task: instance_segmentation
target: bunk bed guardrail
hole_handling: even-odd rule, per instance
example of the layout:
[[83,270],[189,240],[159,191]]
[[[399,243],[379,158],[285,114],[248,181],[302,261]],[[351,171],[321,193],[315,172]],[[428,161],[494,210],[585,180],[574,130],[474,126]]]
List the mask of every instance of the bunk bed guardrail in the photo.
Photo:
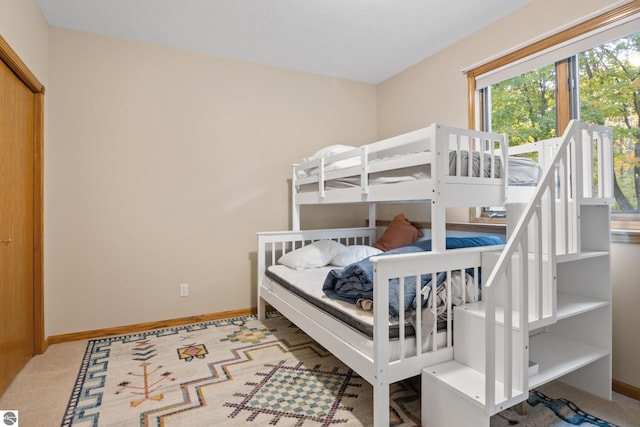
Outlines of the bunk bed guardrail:
[[[292,229],[300,229],[300,206],[311,204],[352,203],[357,200],[364,203],[403,201],[422,201],[436,199],[442,210],[447,207],[479,206],[483,203],[497,203],[504,199],[504,177],[508,175],[508,139],[506,135],[465,129],[452,128],[435,123],[427,127],[349,150],[308,159],[302,163],[293,165],[291,186],[292,202]],[[428,177],[422,176],[417,179],[401,179],[389,187],[387,174],[384,182],[371,180],[373,176],[414,168],[410,174],[426,173]],[[469,185],[485,186],[477,191],[469,191]],[[337,181],[341,181],[338,187],[330,186]]]

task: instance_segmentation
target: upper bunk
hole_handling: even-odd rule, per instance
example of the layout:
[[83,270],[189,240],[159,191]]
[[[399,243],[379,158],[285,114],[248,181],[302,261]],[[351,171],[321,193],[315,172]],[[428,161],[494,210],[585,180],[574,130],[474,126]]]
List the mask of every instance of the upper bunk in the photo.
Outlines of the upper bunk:
[[293,166],[292,189],[292,199],[294,207],[312,204],[402,202],[435,200],[442,207],[462,207],[499,206],[504,203],[507,185],[535,186],[541,173],[540,167],[532,160],[525,157],[509,157],[508,139],[506,135],[444,126],[439,124],[433,124],[428,127],[358,147],[335,145],[327,147]]

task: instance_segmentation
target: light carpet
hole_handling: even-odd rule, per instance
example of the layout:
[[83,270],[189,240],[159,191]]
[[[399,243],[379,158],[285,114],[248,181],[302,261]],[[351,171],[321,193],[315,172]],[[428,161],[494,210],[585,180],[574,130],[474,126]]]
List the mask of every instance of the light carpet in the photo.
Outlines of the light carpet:
[[[88,341],[82,364],[61,426],[195,426],[233,425],[322,426],[372,426],[372,387],[350,369],[283,317],[275,313],[262,323],[254,315],[128,335]],[[522,416],[511,409],[491,418],[491,426],[521,425],[526,426],[615,426],[584,412],[570,402],[562,399],[550,399],[540,392],[530,394],[528,415]],[[420,379],[414,379],[392,384],[389,409],[391,426],[420,426]]]

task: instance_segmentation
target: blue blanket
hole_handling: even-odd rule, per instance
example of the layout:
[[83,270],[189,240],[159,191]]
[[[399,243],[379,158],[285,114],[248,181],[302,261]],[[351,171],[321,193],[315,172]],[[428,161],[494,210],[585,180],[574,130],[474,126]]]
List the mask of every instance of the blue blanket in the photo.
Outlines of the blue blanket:
[[[323,285],[323,291],[328,297],[348,302],[354,304],[360,299],[373,300],[373,264],[369,257],[349,265],[341,269],[331,270],[327,276]],[[446,238],[446,248],[449,249],[480,246],[499,245],[505,243],[501,237],[493,236],[479,236],[475,237],[452,237]],[[377,256],[431,251],[431,240],[417,241],[411,245],[391,250]],[[389,283],[389,315],[396,318],[399,314],[399,279],[392,279]],[[415,277],[409,277],[405,280],[404,309],[415,308],[416,304],[416,298]],[[431,284],[431,274],[421,275],[421,288]],[[438,284],[442,282],[447,275],[439,273],[437,279]]]

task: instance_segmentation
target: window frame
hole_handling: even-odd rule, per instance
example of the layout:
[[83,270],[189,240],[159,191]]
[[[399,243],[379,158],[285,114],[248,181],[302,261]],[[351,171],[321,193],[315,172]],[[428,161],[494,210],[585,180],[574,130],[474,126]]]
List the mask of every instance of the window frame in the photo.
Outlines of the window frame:
[[[483,118],[485,106],[483,102],[477,102],[480,91],[476,87],[476,77],[534,55],[586,34],[627,19],[636,15],[640,14],[640,0],[635,0],[626,4],[552,35],[544,38],[529,45],[466,71],[468,91],[468,124],[470,129],[482,129]],[[576,106],[572,104],[568,88],[558,83],[564,80],[569,84],[573,84],[575,70],[573,61],[566,59],[556,62],[556,76],[558,92],[557,97],[557,133],[561,134],[568,124],[572,111]],[[635,243],[640,243],[640,214],[611,213],[612,241]],[[475,223],[505,223],[504,219],[478,215],[476,207],[469,210],[469,221]],[[564,102],[560,102],[561,96]]]

